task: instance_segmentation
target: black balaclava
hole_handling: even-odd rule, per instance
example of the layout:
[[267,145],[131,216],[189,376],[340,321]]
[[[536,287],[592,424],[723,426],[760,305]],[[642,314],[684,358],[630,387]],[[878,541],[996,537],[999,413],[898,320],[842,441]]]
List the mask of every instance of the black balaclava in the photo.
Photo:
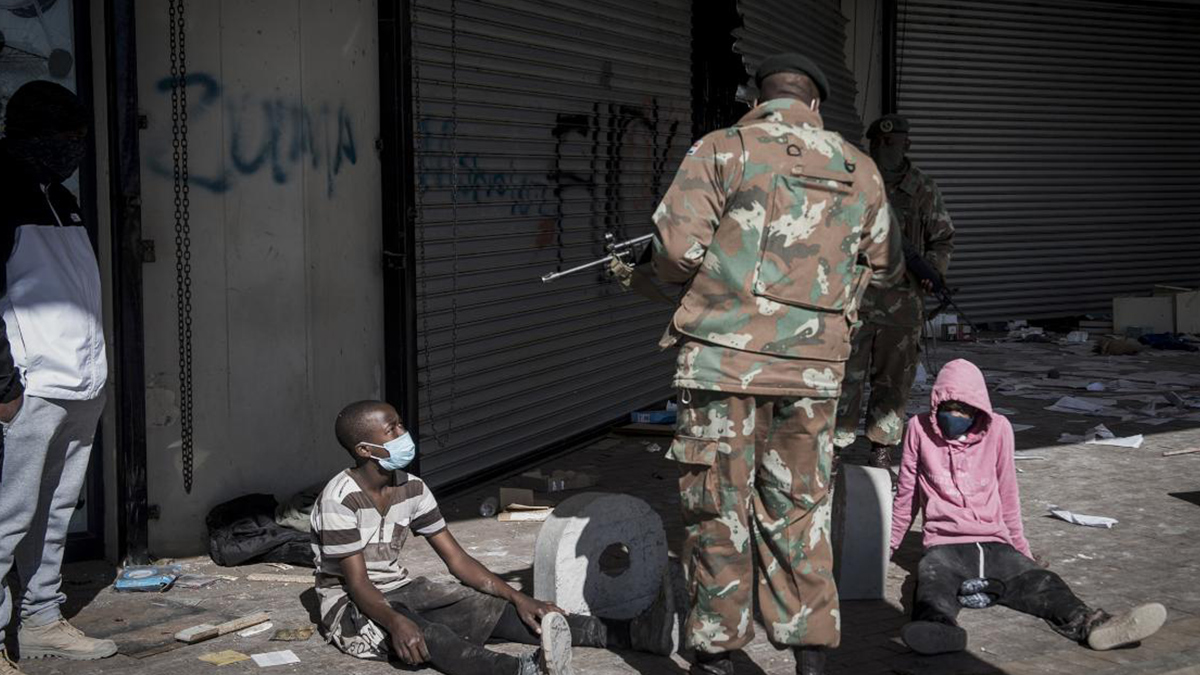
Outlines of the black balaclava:
[[40,173],[39,180],[45,182],[60,182],[71,176],[78,168],[86,152],[86,134],[88,119],[82,102],[73,92],[56,83],[40,80],[27,83],[18,89],[8,101],[5,112],[5,137],[11,154],[29,164]]

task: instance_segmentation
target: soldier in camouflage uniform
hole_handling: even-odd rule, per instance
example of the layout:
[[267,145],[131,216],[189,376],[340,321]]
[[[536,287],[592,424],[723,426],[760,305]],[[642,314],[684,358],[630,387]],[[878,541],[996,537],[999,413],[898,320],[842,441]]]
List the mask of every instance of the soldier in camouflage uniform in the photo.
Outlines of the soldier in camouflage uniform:
[[679,423],[668,455],[681,464],[680,493],[687,534],[684,556],[692,604],[685,628],[687,644],[698,653],[693,673],[733,673],[730,653],[752,640],[755,595],[772,644],[796,649],[798,673],[822,673],[825,651],[840,644],[840,616],[832,569],[829,486],[836,402],[862,290],[873,274],[893,279],[902,273],[899,245],[891,235],[882,181],[871,159],[824,126],[816,108],[829,93],[825,78],[810,60],[795,54],[768,58],[756,74],[763,102],[732,127],[707,134],[690,149],[655,215],[654,272],[663,281],[687,284],[662,346],[679,346],[675,384],[680,390]]
[[[891,465],[891,450],[901,439],[908,397],[917,371],[924,312],[924,286],[911,274],[905,274],[891,287],[872,284],[863,297],[861,310],[863,325],[854,337],[853,353],[848,363],[837,415],[836,445],[843,449],[854,442],[859,424],[865,380],[870,380],[870,399],[867,406],[866,434],[872,445],[870,466],[885,468]],[[909,122],[899,115],[887,115],[875,121],[867,132],[872,154],[884,179],[893,216],[905,241],[943,276],[947,271],[953,246],[954,229],[935,181],[907,159]]]

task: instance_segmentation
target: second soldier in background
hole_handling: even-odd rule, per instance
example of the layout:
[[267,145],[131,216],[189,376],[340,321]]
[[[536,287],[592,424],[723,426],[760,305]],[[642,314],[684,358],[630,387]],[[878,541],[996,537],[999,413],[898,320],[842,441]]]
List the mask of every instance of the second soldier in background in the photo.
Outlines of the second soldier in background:
[[698,653],[693,673],[721,675],[733,672],[732,653],[753,639],[755,596],[772,645],[795,649],[798,674],[823,673],[825,649],[839,645],[840,613],[832,569],[829,487],[836,405],[860,297],[871,277],[890,284],[902,273],[899,244],[892,235],[882,180],[871,159],[824,126],[817,108],[830,95],[826,76],[805,56],[788,54],[768,58],[755,74],[762,102],[731,128],[708,134],[690,149],[655,215],[654,271],[663,281],[687,284],[663,345],[680,347],[674,384],[680,389],[680,418],[669,456],[680,464],[680,500],[687,531],[684,556],[692,605],[685,626],[685,642]]
[[[924,312],[924,293],[929,290],[911,274],[904,274],[896,283],[888,285],[872,284],[863,297],[861,312],[863,325],[854,338],[853,353],[847,366],[838,412],[836,445],[842,449],[855,441],[861,412],[864,382],[870,381],[870,398],[867,405],[866,434],[872,445],[869,465],[881,468],[890,467],[893,449],[901,440],[908,398],[917,371]],[[907,155],[910,145],[908,120],[898,115],[887,115],[875,121],[867,131],[871,152],[883,177],[897,227],[908,246],[927,260],[938,273],[944,276],[949,266],[954,229],[935,181],[914,165]]]

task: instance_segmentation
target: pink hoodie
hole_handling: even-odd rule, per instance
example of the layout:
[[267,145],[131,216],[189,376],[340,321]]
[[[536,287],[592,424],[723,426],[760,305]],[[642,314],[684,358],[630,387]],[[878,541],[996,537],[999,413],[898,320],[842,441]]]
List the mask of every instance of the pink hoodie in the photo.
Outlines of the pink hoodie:
[[[1024,537],[1014,459],[1014,437],[1011,424],[1004,416],[993,412],[983,375],[972,362],[960,359],[946,364],[940,372],[931,394],[931,412],[912,417],[907,426],[898,490],[894,500],[890,548],[895,552],[919,509],[924,509],[924,546],[981,542],[1005,542],[1032,559],[1028,543]],[[941,402],[956,400],[980,409],[983,418],[966,435],[957,439],[945,439],[936,421],[936,412]]]

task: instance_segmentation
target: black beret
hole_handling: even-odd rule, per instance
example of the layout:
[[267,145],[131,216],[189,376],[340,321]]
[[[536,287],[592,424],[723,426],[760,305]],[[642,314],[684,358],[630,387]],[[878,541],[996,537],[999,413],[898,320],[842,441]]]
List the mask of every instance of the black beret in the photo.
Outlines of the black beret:
[[830,87],[827,77],[818,65],[808,57],[798,53],[782,53],[767,57],[760,65],[755,73],[755,84],[761,91],[763,80],[769,76],[780,73],[796,73],[806,75],[811,78],[817,88],[821,99],[826,101],[830,95]]
[[22,85],[8,100],[5,112],[6,134],[11,137],[33,137],[74,130],[88,125],[87,112],[78,96],[61,85],[50,81],[36,80]]
[[889,114],[881,117],[876,120],[871,124],[866,133],[867,138],[870,139],[882,134],[889,133],[908,133],[910,129],[909,121],[905,117],[895,114]]

